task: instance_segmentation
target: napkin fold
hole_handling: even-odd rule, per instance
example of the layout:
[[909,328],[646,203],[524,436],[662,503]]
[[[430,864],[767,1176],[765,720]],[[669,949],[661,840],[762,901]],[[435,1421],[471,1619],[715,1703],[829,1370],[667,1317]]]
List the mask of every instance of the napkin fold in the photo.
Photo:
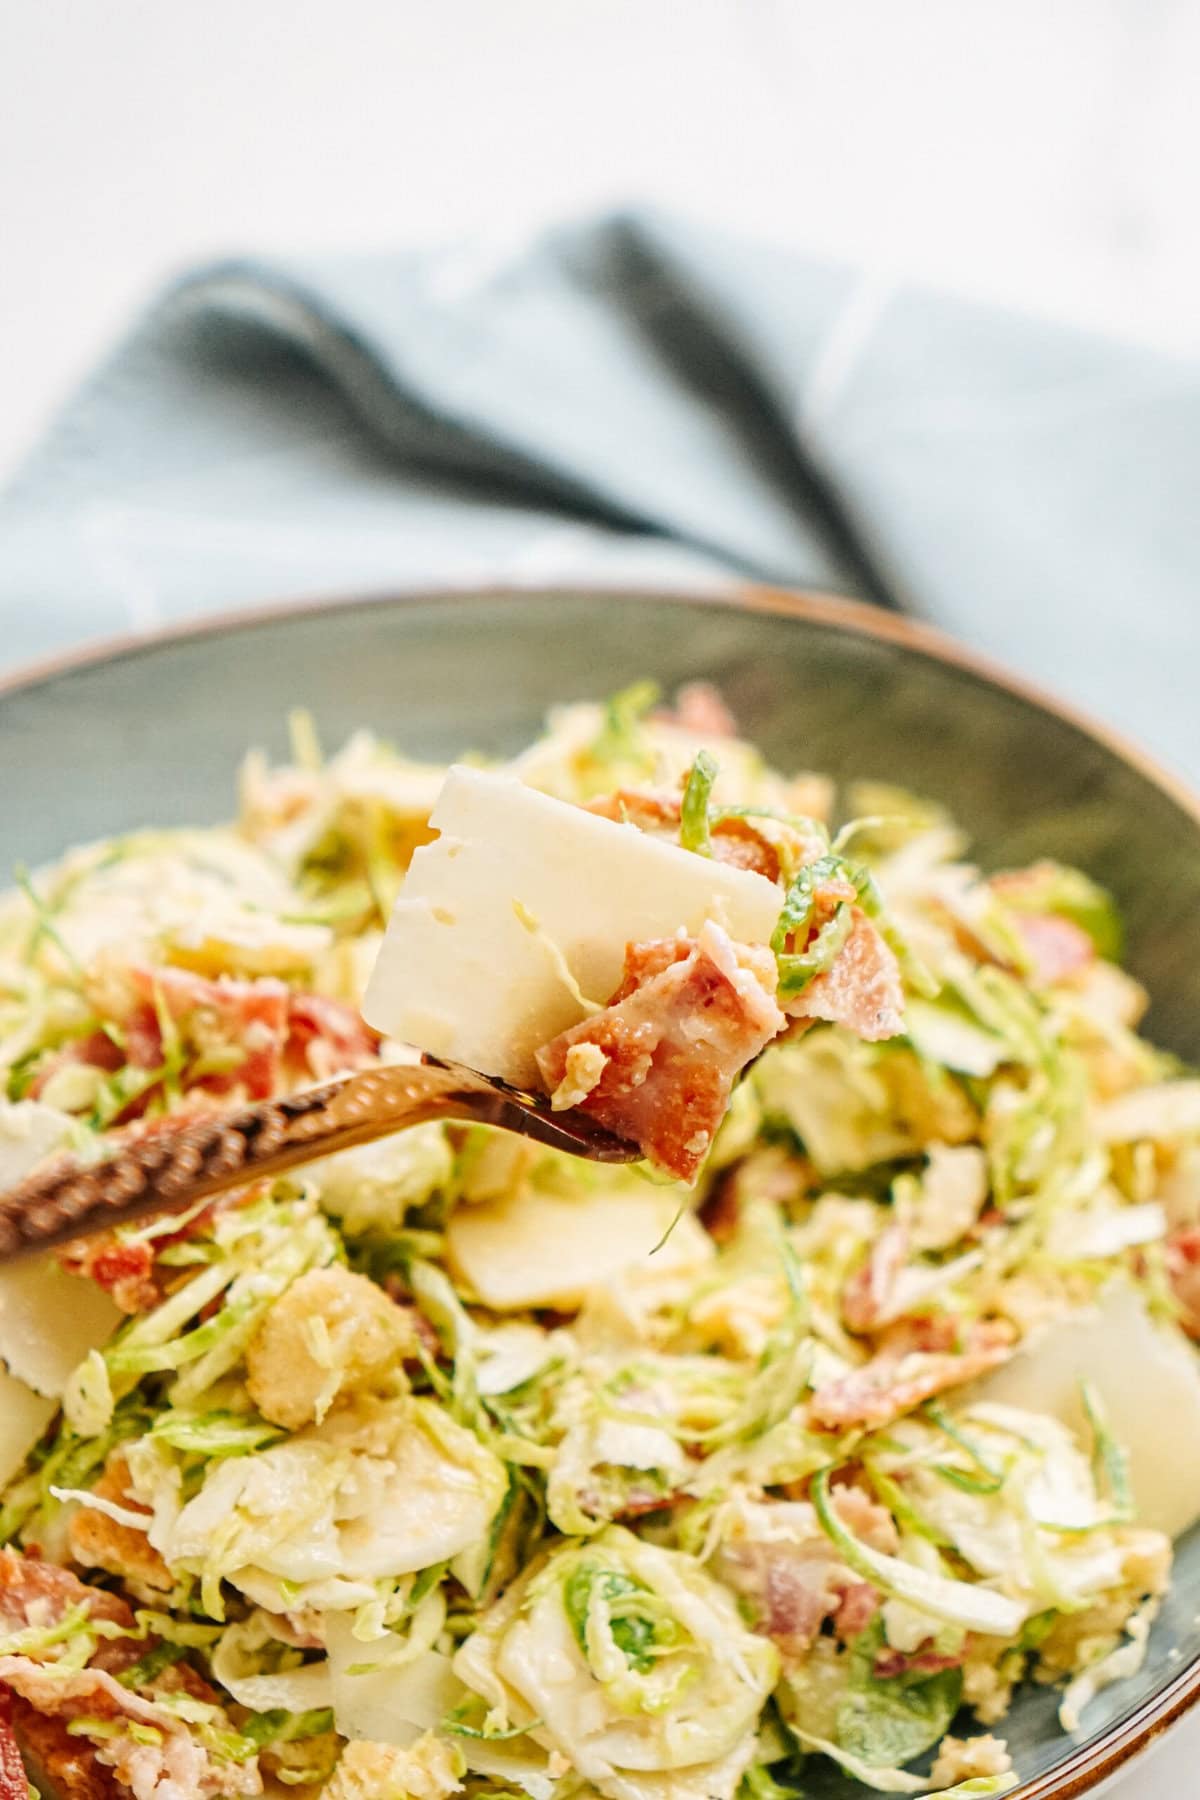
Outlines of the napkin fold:
[[0,501],[1,658],[10,663],[89,637],[164,623],[235,605],[431,582],[602,579],[699,583],[735,574],[851,594],[927,618],[1131,732],[1185,772],[1200,775],[1194,692],[1200,672],[1200,372],[1190,363],[704,229],[668,215],[614,214],[557,229],[520,247],[226,262],[187,275],[163,294],[71,401]]

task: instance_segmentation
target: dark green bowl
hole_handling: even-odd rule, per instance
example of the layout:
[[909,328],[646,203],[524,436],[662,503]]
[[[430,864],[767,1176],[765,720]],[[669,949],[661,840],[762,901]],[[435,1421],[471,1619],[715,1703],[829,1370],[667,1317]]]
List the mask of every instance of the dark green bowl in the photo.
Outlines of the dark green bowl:
[[[1153,995],[1150,1033],[1188,1060],[1200,1062],[1200,805],[1136,752],[925,629],[843,602],[738,587],[718,597],[568,590],[413,593],[271,610],[89,652],[17,675],[0,689],[0,843],[8,865],[46,861],[74,843],[140,825],[215,821],[231,813],[235,770],[248,744],[283,750],[287,709],[307,705],[329,745],[365,724],[422,758],[447,759],[467,747],[504,755],[527,742],[550,704],[604,694],[646,675],[668,688],[700,676],[717,681],[746,730],[778,764],[898,782],[944,802],[972,833],[978,859],[993,867],[1049,854],[1085,868],[1115,892],[1129,925],[1129,965]],[[1156,1625],[1142,1674],[1102,1695],[1088,1711],[1089,1737],[1073,1743],[1058,1731],[1053,1693],[1028,1691],[1003,1728],[1025,1781],[1017,1792],[1028,1800],[1062,1800],[1091,1791],[1169,1726],[1200,1694],[1200,1531],[1179,1546],[1175,1588]]]

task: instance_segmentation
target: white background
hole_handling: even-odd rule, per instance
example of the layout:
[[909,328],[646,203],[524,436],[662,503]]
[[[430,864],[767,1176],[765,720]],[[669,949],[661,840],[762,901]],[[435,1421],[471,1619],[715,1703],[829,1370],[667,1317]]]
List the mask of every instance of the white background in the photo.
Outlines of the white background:
[[504,241],[572,208],[643,195],[768,235],[1189,349],[1200,347],[1197,174],[1200,169],[1200,7],[1195,0],[0,0],[0,477],[87,366],[167,272],[215,252],[432,241],[483,230]]
[[[1200,5],[1190,0],[125,0],[0,0],[0,480],[73,385],[165,276],[194,260],[231,251],[387,246],[484,233],[502,246],[562,213],[615,200],[651,199],[758,234],[1188,351],[1200,351],[1200,105]],[[1194,1794],[1200,1723],[1118,1787],[1120,1800]]]

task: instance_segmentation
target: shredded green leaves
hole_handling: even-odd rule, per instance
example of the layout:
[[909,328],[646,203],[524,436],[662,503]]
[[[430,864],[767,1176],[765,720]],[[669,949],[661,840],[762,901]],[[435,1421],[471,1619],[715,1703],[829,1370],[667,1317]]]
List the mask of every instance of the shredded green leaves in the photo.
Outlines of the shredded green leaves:
[[710,796],[718,773],[717,762],[707,750],[700,750],[695,758],[685,786],[681,808],[680,843],[684,849],[706,856],[712,855],[709,819]]

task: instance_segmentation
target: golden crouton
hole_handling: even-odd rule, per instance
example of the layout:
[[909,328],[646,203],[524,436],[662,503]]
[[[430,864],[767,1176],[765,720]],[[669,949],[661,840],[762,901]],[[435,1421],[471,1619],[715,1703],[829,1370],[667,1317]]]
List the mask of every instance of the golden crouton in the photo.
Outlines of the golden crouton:
[[[175,1579],[158,1551],[151,1546],[145,1531],[120,1523],[98,1511],[82,1506],[70,1519],[68,1534],[72,1558],[82,1567],[103,1569],[120,1577],[135,1596],[153,1599],[173,1589]],[[97,1496],[134,1511],[146,1511],[148,1523],[151,1516],[129,1493],[130,1473],[124,1452],[118,1449],[109,1455],[103,1474],[91,1489]]]
[[410,1319],[370,1279],[336,1266],[308,1272],[293,1283],[268,1311],[246,1352],[247,1389],[265,1419],[292,1431],[321,1420],[338,1396],[402,1384],[401,1363],[416,1348]]

